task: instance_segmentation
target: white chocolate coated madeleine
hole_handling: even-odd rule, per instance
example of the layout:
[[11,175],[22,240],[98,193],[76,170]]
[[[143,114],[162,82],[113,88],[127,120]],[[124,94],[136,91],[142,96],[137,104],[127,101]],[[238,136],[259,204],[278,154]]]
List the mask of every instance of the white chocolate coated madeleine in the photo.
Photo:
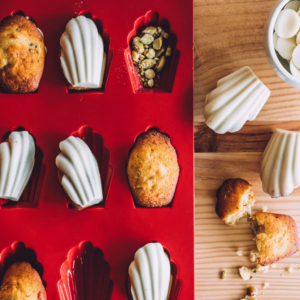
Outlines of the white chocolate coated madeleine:
[[294,189],[300,185],[300,132],[296,132],[280,129],[276,129],[263,153],[261,160],[261,168],[260,177],[262,181],[262,187],[264,192],[272,197],[288,196]]
[[249,67],[244,67],[239,70],[221,79],[217,83],[217,88],[207,95],[206,100],[206,104],[204,108],[204,114],[206,125],[217,133],[222,134],[228,132],[234,132],[239,131],[248,120],[251,121],[255,119],[270,95],[270,91],[259,79]]
[[65,191],[74,203],[82,208],[85,208],[99,203],[103,201],[102,187],[98,165],[94,156],[87,144],[82,139],[71,136],[69,138],[61,142],[59,146],[61,152],[56,159],[56,166],[63,175],[61,183]]
[[60,56],[61,64],[65,77],[72,87],[76,88],[93,89],[97,89],[102,87],[104,73],[106,60],[106,55],[104,51],[104,47],[103,40],[99,33],[95,24],[92,20],[83,16],[78,16],[78,17],[71,19],[66,26],[65,31],[60,38],[61,54]]
[[168,300],[171,287],[171,264],[168,256],[160,243],[149,243],[138,250],[135,254],[134,259],[129,268],[130,290],[131,296],[133,300]]
[[21,132],[12,132],[9,136],[7,141],[0,144],[0,198],[7,199],[14,201],[18,201],[20,198],[30,178],[35,162],[35,145],[32,137],[26,130]]

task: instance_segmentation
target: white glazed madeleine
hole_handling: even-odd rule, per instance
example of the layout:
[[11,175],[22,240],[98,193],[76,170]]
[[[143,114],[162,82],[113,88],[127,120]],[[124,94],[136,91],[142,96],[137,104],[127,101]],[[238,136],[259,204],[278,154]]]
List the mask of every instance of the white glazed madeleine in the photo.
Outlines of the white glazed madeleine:
[[300,185],[300,132],[296,132],[279,129],[276,129],[267,145],[261,158],[261,168],[260,177],[262,181],[262,187],[264,192],[274,198],[288,195],[296,188]]
[[77,137],[70,136],[70,137],[60,143],[59,147],[61,152],[56,159],[56,165],[58,169],[63,175],[61,179],[61,183],[65,191],[75,205],[84,208],[97,204],[103,201],[103,193],[98,164],[91,150],[83,140]]
[[0,144],[0,198],[7,199],[14,201],[18,201],[20,198],[30,178],[35,162],[35,144],[31,135],[26,130],[21,132],[12,132],[9,136],[7,141]]
[[248,120],[253,121],[256,117],[269,97],[270,95],[270,91],[259,79],[249,67],[244,67],[239,70],[221,79],[217,83],[217,88],[206,96],[206,104],[204,108],[204,114],[206,125],[217,133],[222,134],[228,132],[234,132],[239,131]]
[[74,88],[83,89],[98,89],[102,87],[106,59],[106,55],[104,51],[104,47],[103,40],[99,33],[95,24],[92,20],[83,16],[78,16],[78,17],[71,19],[66,26],[65,30],[60,39],[61,52],[60,57],[61,65],[65,76],[70,85]]
[[129,268],[130,290],[131,296],[133,300],[168,300],[170,291],[172,278],[171,273],[171,264],[168,256],[160,243],[149,243],[138,250],[135,254],[134,259]]

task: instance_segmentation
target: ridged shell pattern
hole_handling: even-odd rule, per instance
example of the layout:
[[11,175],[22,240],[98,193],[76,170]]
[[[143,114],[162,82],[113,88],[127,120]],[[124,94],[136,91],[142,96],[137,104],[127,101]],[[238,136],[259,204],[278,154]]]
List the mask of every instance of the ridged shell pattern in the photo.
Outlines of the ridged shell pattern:
[[64,174],[61,183],[64,189],[73,202],[82,207],[82,208],[100,203],[103,199],[103,195],[100,174],[97,162],[88,145],[81,139],[77,137],[70,136],[70,137],[60,143],[59,147],[62,152],[57,156],[56,161],[57,168]]
[[131,286],[131,293],[134,300],[167,300],[169,296],[171,273],[171,267],[169,258],[160,243],[149,243],[136,252],[134,259],[129,268],[129,274]]
[[262,182],[262,187],[264,192],[274,198],[288,195],[296,188],[300,186],[300,132],[296,132],[279,129],[276,129],[267,145],[261,158],[261,170],[260,175]]
[[104,51],[104,47],[103,40],[99,33],[95,24],[92,20],[83,16],[78,16],[78,17],[71,19],[66,26],[65,31],[60,38],[61,54],[60,58],[63,71],[66,78],[73,87],[79,87],[96,89],[102,87],[106,59],[106,55]]
[[0,144],[0,198],[5,199],[9,199],[13,201],[18,201],[20,198],[30,178],[35,162],[35,144],[31,135],[26,131],[19,132],[15,131],[10,134],[7,141]]
[[249,67],[244,67],[239,70],[221,79],[217,83],[217,88],[206,96],[206,104],[204,108],[204,114],[206,125],[219,134],[239,131],[247,121],[253,121],[261,110],[270,95],[270,91],[259,79]]

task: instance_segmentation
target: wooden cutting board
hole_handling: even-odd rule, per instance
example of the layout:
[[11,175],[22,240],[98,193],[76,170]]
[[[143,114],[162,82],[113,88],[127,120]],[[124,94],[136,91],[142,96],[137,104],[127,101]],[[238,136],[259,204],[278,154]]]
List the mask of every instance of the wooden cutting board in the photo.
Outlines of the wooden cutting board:
[[[270,11],[276,1],[272,0],[194,0],[195,66],[195,171],[195,239],[196,299],[225,300],[237,300],[245,297],[247,286],[254,285],[260,291],[257,299],[280,300],[300,299],[300,252],[276,264],[276,268],[270,270],[264,274],[254,274],[252,281],[243,281],[238,274],[238,268],[242,266],[251,267],[255,265],[249,261],[249,253],[254,247],[253,235],[245,218],[233,228],[226,225],[218,219],[214,210],[216,201],[215,192],[226,178],[242,177],[251,183],[257,200],[254,211],[259,211],[266,205],[269,212],[289,214],[295,219],[300,233],[300,188],[295,190],[290,196],[278,199],[272,199],[263,193],[259,177],[260,165],[260,157],[273,131],[277,128],[300,130],[300,90],[291,87],[280,79],[271,68],[265,56],[263,45],[263,31],[265,22]],[[240,132],[232,134],[217,135],[205,125],[202,111],[206,94],[216,87],[217,80],[244,66],[249,66],[271,91],[271,96],[255,121],[247,123]],[[227,272],[227,277],[225,281],[220,280],[220,273],[223,269]],[[243,249],[243,256],[239,257],[235,252]],[[291,266],[295,269],[291,274],[285,271]],[[263,289],[263,283],[269,283],[269,288]]]

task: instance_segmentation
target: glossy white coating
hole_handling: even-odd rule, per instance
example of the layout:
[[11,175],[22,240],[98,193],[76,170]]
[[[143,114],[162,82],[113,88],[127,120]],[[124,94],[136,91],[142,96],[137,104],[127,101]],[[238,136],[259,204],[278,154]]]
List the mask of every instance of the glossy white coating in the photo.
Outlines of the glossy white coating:
[[160,243],[150,243],[139,249],[135,254],[134,260],[131,264],[128,271],[131,285],[131,293],[134,300],[167,300],[169,296],[171,285],[171,264],[168,256]]
[[207,95],[206,100],[206,104],[204,108],[204,115],[206,124],[217,133],[222,134],[228,132],[234,132],[238,131],[242,128],[246,121],[251,121],[255,119],[270,95],[270,91],[259,79],[249,67],[244,67],[239,70],[221,79],[217,83],[217,88]]
[[60,143],[59,147],[61,152],[56,159],[56,166],[64,175],[61,182],[64,189],[72,201],[83,208],[97,204],[103,201],[102,185],[101,182],[98,164],[91,150],[83,140],[77,137],[70,136],[70,137]]
[[287,39],[283,39],[279,37],[277,41],[277,50],[281,57],[287,60],[291,60],[293,55],[293,52],[297,45],[296,41],[296,37],[294,37]]
[[290,68],[291,74],[297,78],[300,78],[300,71],[294,64],[292,59],[289,64],[290,64]]
[[275,26],[275,31],[278,36],[285,39],[290,38],[296,35],[299,30],[300,26],[300,19],[298,15],[294,10],[290,9],[283,9],[279,14],[276,21]]
[[9,136],[7,141],[0,144],[0,198],[5,199],[9,199],[13,201],[18,201],[20,198],[30,178],[35,162],[35,144],[31,135],[26,130],[21,132],[12,132]]
[[260,177],[262,181],[262,187],[264,192],[272,197],[287,196],[296,188],[300,185],[300,132],[289,131],[280,129],[276,129],[267,145],[261,158],[261,168]]
[[63,71],[66,78],[73,87],[77,87],[97,89],[102,87],[105,66],[106,56],[104,52],[104,47],[103,40],[99,33],[95,24],[92,20],[83,16],[78,16],[78,17],[71,19],[66,26],[65,31],[60,38],[61,54],[60,58]]

